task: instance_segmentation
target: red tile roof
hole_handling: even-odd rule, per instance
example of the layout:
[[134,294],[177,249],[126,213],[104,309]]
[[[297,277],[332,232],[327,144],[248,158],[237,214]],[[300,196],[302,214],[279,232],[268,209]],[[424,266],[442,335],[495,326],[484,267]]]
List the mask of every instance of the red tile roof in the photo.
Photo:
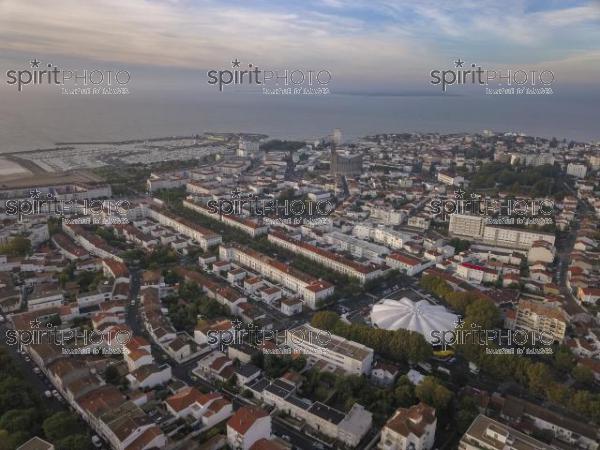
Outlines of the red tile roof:
[[257,420],[268,416],[267,412],[260,408],[252,406],[245,406],[236,411],[235,414],[227,421],[227,426],[230,427],[238,433],[244,435],[254,424]]

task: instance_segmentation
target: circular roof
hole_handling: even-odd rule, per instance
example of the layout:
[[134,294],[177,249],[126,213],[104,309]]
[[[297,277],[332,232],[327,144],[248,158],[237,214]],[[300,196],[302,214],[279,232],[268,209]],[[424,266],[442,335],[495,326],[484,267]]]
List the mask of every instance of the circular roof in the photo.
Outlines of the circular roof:
[[373,306],[371,313],[371,323],[381,329],[392,330],[404,329],[420,333],[430,342],[432,341],[431,331],[449,331],[454,330],[458,320],[458,316],[450,312],[443,306],[431,304],[425,300],[415,302],[405,297],[399,300],[385,299]]

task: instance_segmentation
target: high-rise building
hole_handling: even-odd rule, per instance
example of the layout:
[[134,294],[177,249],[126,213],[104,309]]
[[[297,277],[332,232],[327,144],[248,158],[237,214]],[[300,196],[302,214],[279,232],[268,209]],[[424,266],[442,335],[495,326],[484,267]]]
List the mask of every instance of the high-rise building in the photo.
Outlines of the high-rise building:
[[259,151],[259,142],[255,141],[247,140],[241,138],[239,139],[238,148],[235,155],[244,157],[248,156],[252,156]]
[[341,145],[342,141],[342,134],[341,129],[337,128],[333,130],[332,139],[332,143],[336,146],[337,146]]
[[460,236],[474,239],[478,239],[483,237],[485,226],[485,219],[483,216],[479,216],[459,214],[450,214],[449,233],[454,236]]
[[354,176],[362,174],[362,154],[351,154],[348,152],[339,152],[332,146],[330,162],[330,166],[331,174],[335,176]]

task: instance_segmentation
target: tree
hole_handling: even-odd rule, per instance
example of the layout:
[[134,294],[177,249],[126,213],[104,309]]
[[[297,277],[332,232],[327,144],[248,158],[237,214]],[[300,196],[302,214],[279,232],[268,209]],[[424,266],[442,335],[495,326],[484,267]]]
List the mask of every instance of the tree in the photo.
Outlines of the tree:
[[432,406],[438,410],[442,410],[446,409],[452,399],[453,393],[440,383],[438,379],[432,376],[428,376],[416,387],[415,391],[417,398],[428,405]]
[[107,382],[114,385],[118,385],[121,381],[121,375],[120,375],[118,370],[115,365],[112,365],[108,366],[105,372],[105,377]]
[[528,367],[526,372],[528,379],[528,384],[530,389],[534,394],[543,395],[545,394],[548,383],[552,380],[552,376],[551,372],[549,368],[546,364],[542,363],[534,363]]
[[576,382],[580,384],[589,386],[593,385],[594,379],[594,375],[591,369],[585,366],[577,365],[572,369],[571,373]]
[[402,407],[408,407],[416,403],[416,398],[414,385],[412,383],[406,376],[399,377],[399,379],[394,390],[394,398],[397,404]]
[[30,387],[21,379],[11,376],[9,376],[0,381],[0,411],[7,411],[13,409],[33,407],[35,403],[31,395]]
[[62,439],[57,442],[56,447],[57,450],[86,450],[91,448],[90,441],[87,435],[81,434],[73,434]]
[[339,320],[339,316],[335,312],[329,311],[320,311],[315,314],[311,320],[311,325],[322,330],[326,330],[328,331],[333,330],[335,326]]
[[27,431],[17,431],[17,432],[10,434],[6,442],[0,440],[0,449],[4,444],[6,449],[12,450],[18,447],[24,443],[32,437],[31,433]]
[[565,386],[561,384],[557,383],[551,383],[546,390],[547,395],[550,400],[557,404],[565,404],[568,400],[571,394],[572,394],[570,390]]
[[36,426],[39,419],[39,414],[35,409],[32,408],[28,409],[12,409],[3,414],[0,418],[0,428],[6,430],[11,433],[14,433],[18,431],[24,431],[29,432],[37,427]]
[[561,372],[566,373],[570,372],[574,368],[575,364],[575,359],[572,354],[569,348],[565,345],[561,345],[557,350],[554,355],[554,367]]
[[60,411],[56,413],[44,420],[42,427],[47,438],[52,442],[60,440],[75,433],[81,428],[76,416],[69,412]]
[[9,432],[6,430],[0,429],[0,450],[9,450],[13,448],[15,448],[10,446],[9,447],[9,442],[10,436]]
[[474,411],[470,409],[460,409],[456,415],[456,425],[457,429],[460,433],[464,433],[469,427],[473,422],[477,415],[477,410]]
[[412,361],[416,362],[425,360],[432,356],[432,349],[423,336],[418,333],[402,329],[398,330],[393,330],[375,329],[364,325],[356,324],[347,324],[339,319],[339,317],[336,313],[329,311],[323,311],[313,315],[312,325],[316,327],[332,333],[363,344],[372,348],[386,358],[397,361]]
[[470,248],[470,241],[466,240],[462,240],[458,238],[454,238],[449,241],[449,245],[450,245],[455,248],[455,253],[460,253]]
[[476,324],[480,326],[484,329],[492,329],[500,324],[500,314],[498,309],[492,302],[485,300],[472,302],[466,309],[465,314],[465,323]]
[[11,256],[24,256],[28,255],[31,251],[31,244],[30,240],[22,236],[16,236],[6,244],[0,245],[0,254],[5,254]]

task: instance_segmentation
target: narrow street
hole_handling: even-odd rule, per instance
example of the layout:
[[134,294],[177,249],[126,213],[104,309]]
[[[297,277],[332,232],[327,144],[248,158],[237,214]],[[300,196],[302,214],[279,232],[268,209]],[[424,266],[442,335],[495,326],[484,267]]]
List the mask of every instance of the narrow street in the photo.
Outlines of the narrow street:
[[579,218],[587,211],[586,205],[579,205],[574,219],[566,237],[557,241],[557,283],[560,287],[561,294],[565,296],[565,309],[568,314],[572,316],[581,313],[585,313],[585,309],[579,304],[566,284],[567,278],[567,273],[570,262],[570,255],[573,250],[580,224]]

